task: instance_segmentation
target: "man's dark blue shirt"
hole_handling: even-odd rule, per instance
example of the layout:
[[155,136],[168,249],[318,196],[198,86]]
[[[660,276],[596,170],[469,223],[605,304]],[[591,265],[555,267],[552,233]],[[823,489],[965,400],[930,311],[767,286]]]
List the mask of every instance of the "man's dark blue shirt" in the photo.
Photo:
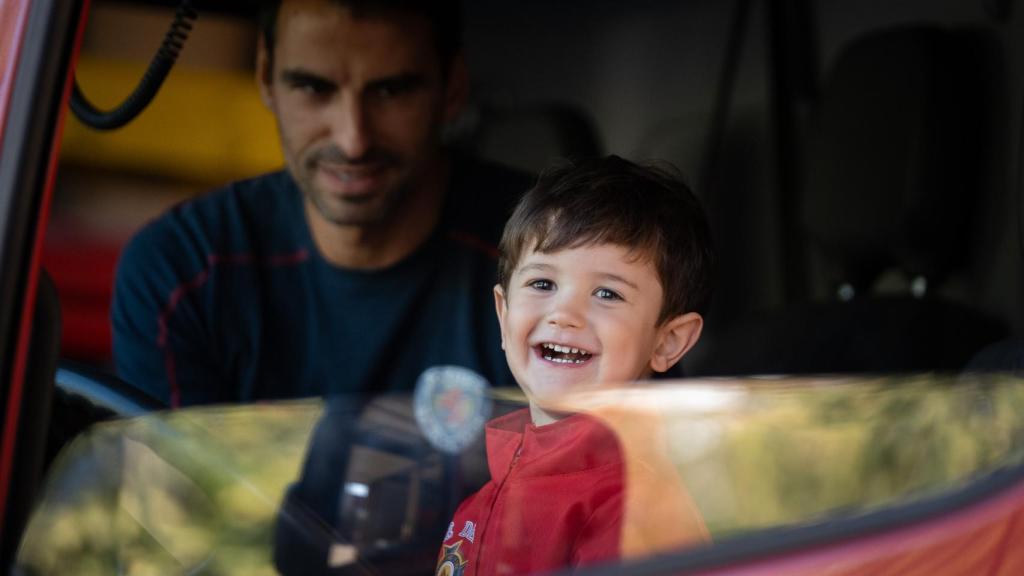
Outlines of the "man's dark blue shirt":
[[285,170],[238,183],[178,206],[143,229],[127,246],[119,264],[112,312],[115,360],[120,377],[170,406],[302,397],[343,393],[364,394],[412,389],[422,371],[436,365],[459,365],[479,372],[495,385],[513,386],[501,348],[492,290],[495,280],[497,238],[517,198],[532,183],[524,175],[462,157],[454,162],[442,220],[430,239],[402,261],[384,270],[347,270],[332,265],[320,255],[308,228],[301,192]]

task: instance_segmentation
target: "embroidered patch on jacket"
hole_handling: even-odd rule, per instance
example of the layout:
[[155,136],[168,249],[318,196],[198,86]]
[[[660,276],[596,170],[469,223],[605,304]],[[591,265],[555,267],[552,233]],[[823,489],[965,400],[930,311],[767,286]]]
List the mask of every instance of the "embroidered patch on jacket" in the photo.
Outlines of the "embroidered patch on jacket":
[[468,540],[473,543],[475,539],[475,526],[474,522],[470,521],[466,521],[464,526],[462,530],[460,531],[459,536]]
[[462,542],[461,540],[452,545],[444,547],[435,572],[435,576],[462,576],[467,562],[462,556],[461,549]]

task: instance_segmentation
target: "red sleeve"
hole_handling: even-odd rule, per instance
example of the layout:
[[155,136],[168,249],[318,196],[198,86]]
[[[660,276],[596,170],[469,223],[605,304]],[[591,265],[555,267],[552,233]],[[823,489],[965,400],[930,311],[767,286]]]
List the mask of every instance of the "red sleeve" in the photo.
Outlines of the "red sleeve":
[[611,562],[619,559],[621,555],[621,536],[623,516],[623,497],[621,492],[597,508],[581,529],[574,545],[572,555],[572,566],[574,567]]

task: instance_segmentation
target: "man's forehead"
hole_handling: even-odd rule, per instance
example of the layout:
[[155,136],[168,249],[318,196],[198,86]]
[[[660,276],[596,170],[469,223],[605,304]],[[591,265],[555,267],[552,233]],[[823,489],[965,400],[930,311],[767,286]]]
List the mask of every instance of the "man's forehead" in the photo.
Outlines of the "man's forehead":
[[281,4],[276,22],[275,36],[280,40],[284,35],[294,39],[303,39],[316,34],[334,34],[337,39],[339,31],[344,39],[349,37],[367,39],[376,38],[393,41],[404,40],[431,44],[435,41],[433,26],[429,18],[413,11],[398,8],[376,7],[362,5],[352,6],[346,3],[327,0],[284,0]]
[[412,12],[393,10],[357,12],[341,4],[324,0],[288,0],[282,4],[276,27],[273,59],[284,68],[292,66],[304,68],[325,75],[335,75],[338,71],[330,68],[345,67],[347,73],[353,72],[352,67],[369,66],[368,74],[372,76],[411,73],[424,74],[439,64],[432,26],[426,17]]

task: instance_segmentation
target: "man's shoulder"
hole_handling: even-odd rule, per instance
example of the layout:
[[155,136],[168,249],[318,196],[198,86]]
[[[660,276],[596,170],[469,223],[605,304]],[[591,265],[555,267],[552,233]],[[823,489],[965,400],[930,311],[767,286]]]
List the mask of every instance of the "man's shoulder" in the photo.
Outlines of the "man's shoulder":
[[198,220],[216,230],[234,218],[242,218],[257,223],[264,220],[273,220],[291,212],[285,209],[293,204],[297,193],[293,180],[286,171],[281,170],[251,178],[233,182],[200,196],[182,203],[165,214],[164,219],[182,218]]
[[275,224],[302,212],[295,209],[295,187],[287,172],[279,171],[244,180],[236,181],[202,195],[177,204],[143,227],[133,238],[131,245],[146,245],[155,243],[160,245],[188,243],[195,248],[214,250],[238,248],[237,244],[254,235],[266,237],[272,229],[289,229]]

